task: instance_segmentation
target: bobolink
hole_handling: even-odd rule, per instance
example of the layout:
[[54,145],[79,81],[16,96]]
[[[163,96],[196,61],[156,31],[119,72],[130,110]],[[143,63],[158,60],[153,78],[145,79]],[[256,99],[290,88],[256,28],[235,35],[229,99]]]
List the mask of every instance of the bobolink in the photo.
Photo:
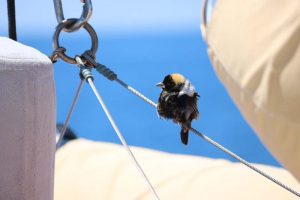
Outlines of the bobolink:
[[197,106],[197,101],[199,96],[194,87],[190,82],[190,81],[185,78],[181,74],[175,73],[165,76],[163,81],[157,84],[157,86],[161,87],[162,91],[158,100],[157,110],[160,117],[168,119],[172,119],[176,123],[181,124],[181,130],[180,134],[182,143],[186,145],[188,144],[188,132],[191,126],[192,119],[198,119],[199,113]]

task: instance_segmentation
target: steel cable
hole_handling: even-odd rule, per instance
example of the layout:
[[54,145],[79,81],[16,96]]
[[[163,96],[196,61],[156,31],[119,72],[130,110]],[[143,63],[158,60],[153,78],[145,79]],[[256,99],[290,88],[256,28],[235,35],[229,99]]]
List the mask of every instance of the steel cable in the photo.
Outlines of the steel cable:
[[[256,172],[273,182],[278,185],[297,196],[300,197],[300,193],[292,189],[266,173],[262,171],[256,167],[240,157],[221,145],[203,134],[198,131],[192,127],[189,129],[195,134],[200,137],[204,140],[221,150],[230,156]],[[140,98],[155,108],[157,107],[157,104],[156,104],[141,93],[135,89],[124,82],[118,79],[116,79],[117,82],[132,93]]]
[[154,195],[155,199],[159,200],[158,194],[156,192],[150,181],[146,175],[142,168],[136,159],[122,135],[122,134],[115,123],[103,100],[100,95],[95,86],[91,78],[88,78],[87,80],[103,109],[112,126],[120,140],[122,144],[128,153],[130,157],[135,164],[136,167],[144,179],[145,180],[146,180],[148,186],[153,195]]
[[70,108],[64,124],[60,132],[60,134],[58,142],[56,144],[56,151],[59,148],[65,134],[67,127],[69,123],[69,121],[75,107],[80,94],[80,92],[82,88],[84,82],[84,78],[83,80],[82,78],[80,82],[74,98],[72,104]]
[[104,102],[93,82],[93,77],[91,72],[91,68],[86,67],[83,63],[80,57],[77,56],[75,59],[76,59],[78,65],[81,69],[81,73],[82,77],[83,78],[87,81],[95,95],[100,104],[104,111],[110,123],[120,140],[125,149],[128,153],[133,162],[140,173],[142,177],[143,177],[155,199],[159,200],[159,197],[150,181],[135,157],[120,131],[111,115]]
[[[97,71],[102,75],[108,79],[112,81],[115,81],[132,93],[150,105],[155,108],[157,107],[157,104],[152,101],[141,93],[123,81],[118,78],[116,73],[115,73],[107,67],[106,66],[96,62],[91,56],[89,52],[85,52],[82,56],[90,65],[94,66]],[[300,197],[300,193],[292,189],[271,176],[260,170],[248,162],[221,145],[193,128],[189,129],[195,134],[214,146],[218,148],[230,156],[243,164],[261,175],[278,185],[297,196]]]

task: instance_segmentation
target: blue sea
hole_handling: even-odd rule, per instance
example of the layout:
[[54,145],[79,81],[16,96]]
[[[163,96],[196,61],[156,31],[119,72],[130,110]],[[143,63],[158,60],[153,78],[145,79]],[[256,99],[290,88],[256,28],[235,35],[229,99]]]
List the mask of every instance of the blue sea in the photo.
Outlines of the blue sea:
[[[175,33],[154,33],[102,34],[98,29],[99,45],[97,56],[97,61],[109,67],[118,74],[118,78],[137,89],[156,103],[160,90],[154,85],[162,80],[165,75],[176,72],[184,75],[193,83],[200,95],[199,107],[201,118],[193,122],[193,127],[250,162],[280,166],[265,148],[251,128],[245,121],[237,108],[216,76],[206,53],[206,46],[201,37],[200,30]],[[168,152],[234,160],[230,157],[190,132],[189,146],[185,147],[181,144],[179,134],[180,128],[172,122],[158,118],[156,110],[126,90],[117,83],[108,80],[94,71],[95,84],[128,144]],[[97,141],[121,143],[117,137],[96,98],[87,84],[85,84],[69,125],[79,137]],[[58,61],[54,66],[57,100],[57,122],[62,123],[65,119],[80,80],[78,67]],[[73,56],[81,53],[90,48],[90,38],[84,31],[74,34],[63,33],[60,39],[61,46],[67,47],[67,53]],[[48,56],[52,51],[52,32],[38,36],[30,35],[20,35],[19,41],[36,48]]]

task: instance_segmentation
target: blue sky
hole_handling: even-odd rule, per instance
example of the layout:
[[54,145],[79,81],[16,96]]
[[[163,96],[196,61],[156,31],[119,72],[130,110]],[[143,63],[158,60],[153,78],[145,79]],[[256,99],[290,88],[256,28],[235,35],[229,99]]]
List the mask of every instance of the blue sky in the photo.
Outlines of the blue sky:
[[[124,1],[122,0],[111,0],[107,1],[93,0],[93,14],[90,23],[96,28],[100,28],[104,31],[115,32],[161,32],[175,30],[185,32],[194,29],[199,29],[200,23],[200,13],[202,1],[200,0],[166,0],[162,1],[158,0],[147,1],[131,0]],[[52,0],[16,0],[16,7],[18,32],[19,34],[28,33],[43,33],[53,29],[57,24]],[[64,12],[66,18],[78,18],[81,14],[83,4],[78,0],[62,0]],[[3,37],[7,33],[6,0],[0,0],[1,9],[0,16],[1,21],[0,25],[1,29],[0,33]]]

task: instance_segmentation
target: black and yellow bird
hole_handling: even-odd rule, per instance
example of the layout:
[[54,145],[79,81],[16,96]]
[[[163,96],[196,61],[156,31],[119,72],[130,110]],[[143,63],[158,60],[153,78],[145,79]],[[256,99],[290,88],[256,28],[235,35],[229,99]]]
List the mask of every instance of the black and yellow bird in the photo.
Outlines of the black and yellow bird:
[[172,119],[176,123],[181,124],[181,130],[180,134],[182,143],[186,145],[188,144],[188,134],[190,127],[191,129],[191,124],[192,120],[197,119],[199,115],[199,112],[197,107],[197,103],[199,95],[195,90],[194,86],[185,77],[177,73],[166,75],[163,81],[157,84],[157,86],[161,87],[162,91],[159,97],[158,101],[157,110],[160,117],[168,119]]

